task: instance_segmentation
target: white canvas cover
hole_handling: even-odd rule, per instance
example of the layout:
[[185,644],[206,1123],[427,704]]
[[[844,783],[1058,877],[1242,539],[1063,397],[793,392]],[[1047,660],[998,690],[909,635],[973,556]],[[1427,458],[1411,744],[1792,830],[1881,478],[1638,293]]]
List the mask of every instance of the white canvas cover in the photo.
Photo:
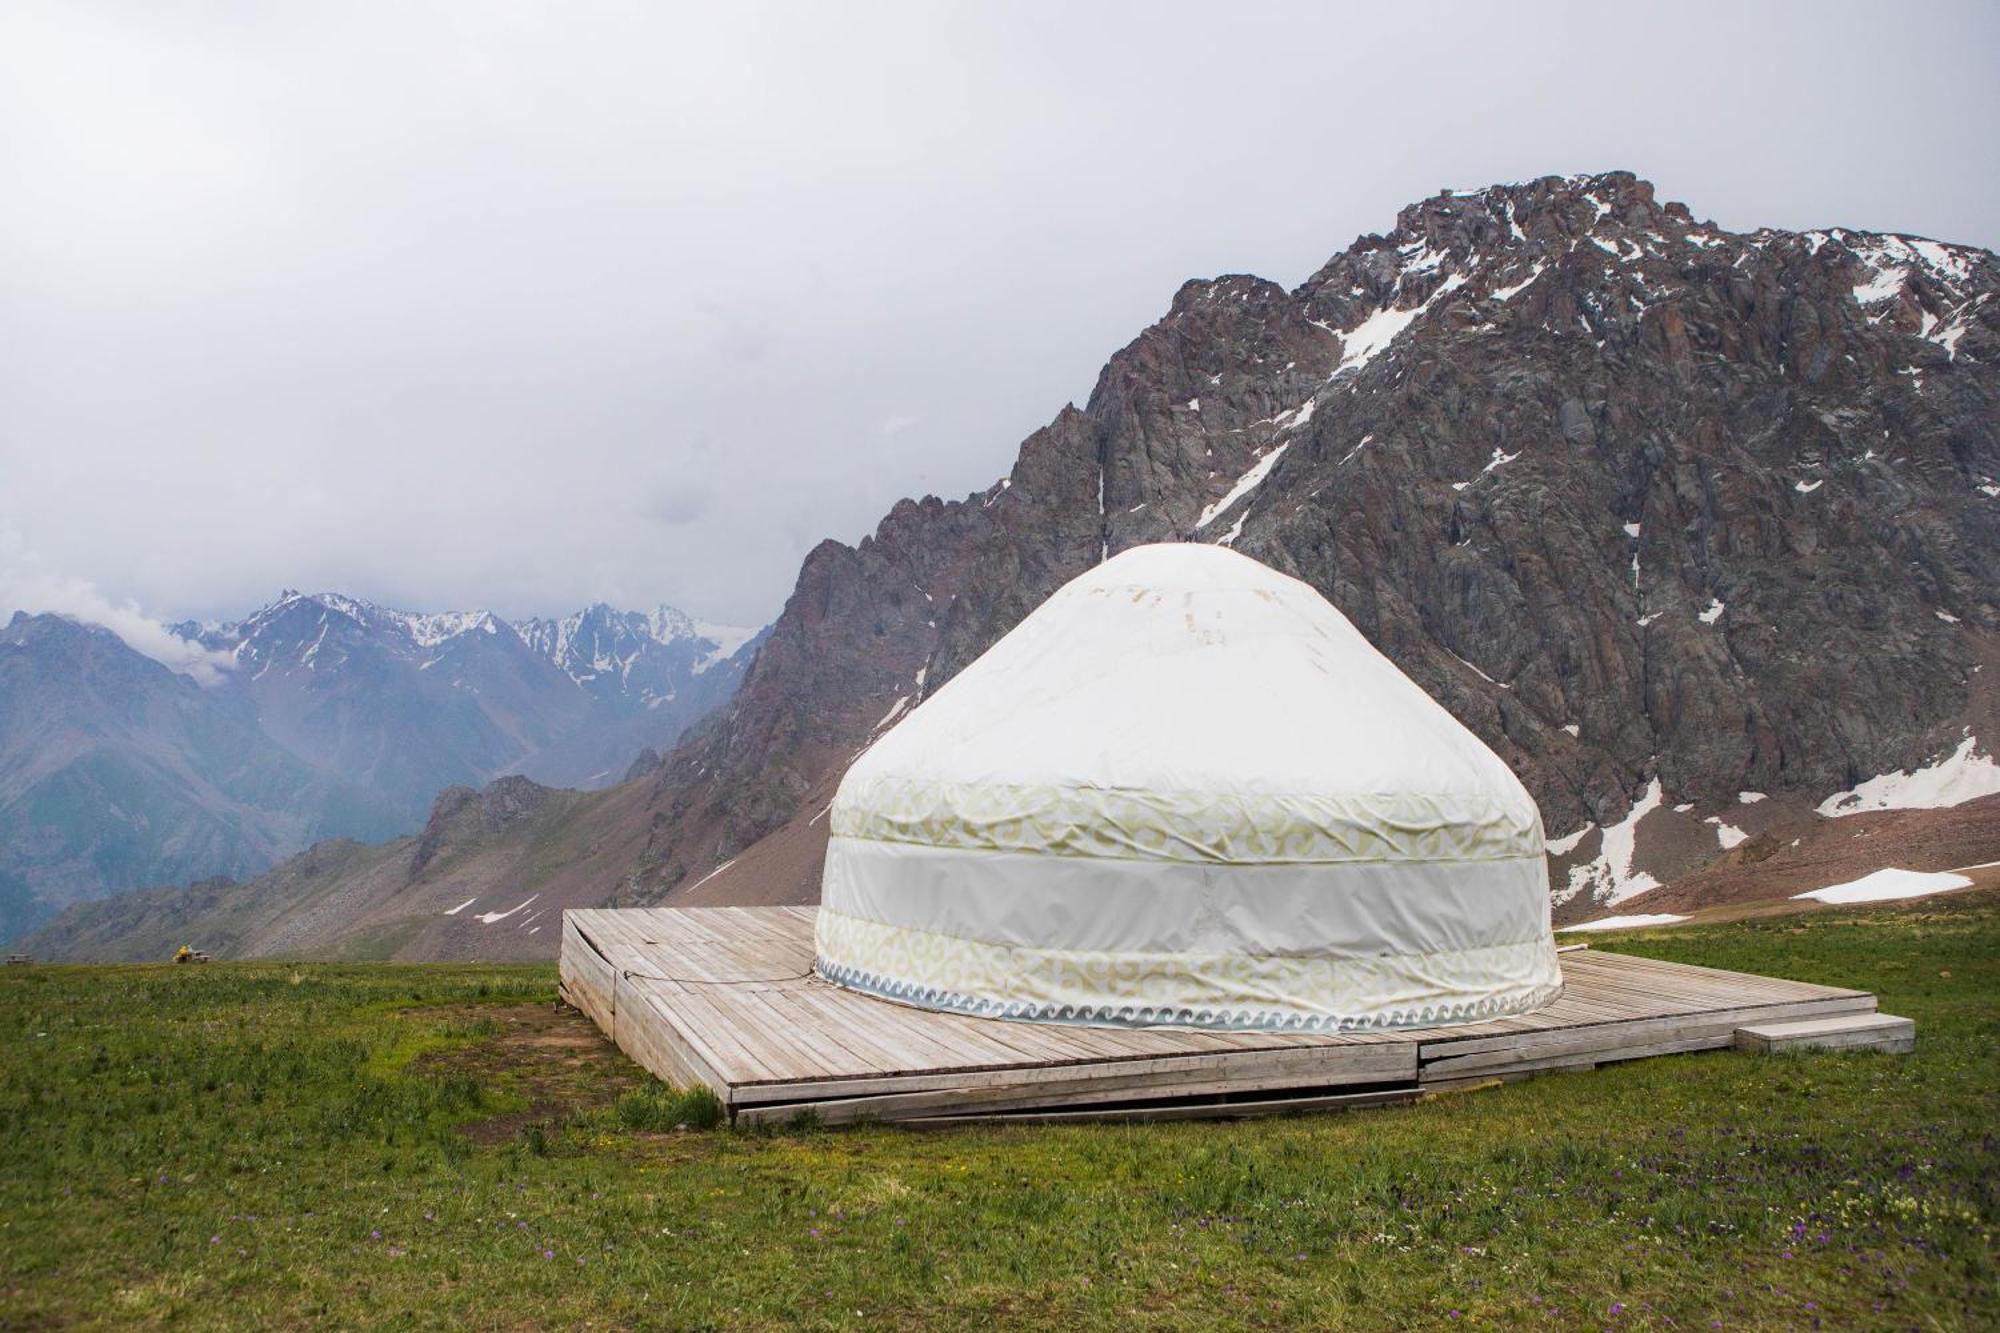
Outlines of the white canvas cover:
[[1559,994],[1540,813],[1507,765],[1378,652],[1313,588],[1223,547],[1171,543],[1130,549],[1073,580],[872,745],[848,770],[833,801],[817,934],[817,970],[836,983],[921,1006],[995,1017],[1108,1024],[1339,1030],[1466,1021],[1538,1008]]

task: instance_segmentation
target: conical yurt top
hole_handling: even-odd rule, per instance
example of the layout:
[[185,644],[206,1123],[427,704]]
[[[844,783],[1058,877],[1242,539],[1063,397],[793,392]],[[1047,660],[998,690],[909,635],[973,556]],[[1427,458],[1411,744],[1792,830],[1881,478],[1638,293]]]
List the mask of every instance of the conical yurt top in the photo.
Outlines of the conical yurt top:
[[1503,762],[1381,654],[1313,588],[1223,547],[1177,543],[1132,548],[1074,579],[872,745],[849,769],[834,800],[818,933],[819,970],[837,982],[907,1002],[997,1017],[1104,1023],[1338,1029],[1462,1021],[1538,1007],[1560,989],[1550,932],[1542,828],[1533,800]]

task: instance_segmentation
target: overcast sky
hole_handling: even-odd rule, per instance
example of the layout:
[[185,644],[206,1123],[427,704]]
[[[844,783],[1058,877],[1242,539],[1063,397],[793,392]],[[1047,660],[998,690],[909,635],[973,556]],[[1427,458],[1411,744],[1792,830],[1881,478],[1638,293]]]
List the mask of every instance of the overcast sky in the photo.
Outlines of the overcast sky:
[[1845,225],[2000,244],[2000,8],[1990,5],[1447,6],[1424,17],[1400,5],[816,5],[208,3],[7,0],[0,31],[0,602],[131,618],[241,614],[287,586],[338,590],[418,610],[486,606],[512,615],[666,601],[711,619],[755,624],[776,615],[806,551],[824,536],[857,541],[899,495],[963,496],[1007,471],[1021,438],[1087,392],[1106,357],[1161,314],[1184,278],[1249,270],[1291,285],[1407,203],[1446,188],[1621,166],[1728,227]]

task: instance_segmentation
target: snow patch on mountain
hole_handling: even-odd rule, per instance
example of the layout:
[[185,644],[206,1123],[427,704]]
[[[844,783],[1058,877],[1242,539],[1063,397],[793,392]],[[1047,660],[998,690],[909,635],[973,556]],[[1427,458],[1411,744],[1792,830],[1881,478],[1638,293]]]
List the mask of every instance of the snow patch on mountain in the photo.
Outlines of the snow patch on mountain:
[[472,632],[497,633],[497,622],[491,614],[483,611],[453,612],[429,614],[386,611],[382,613],[400,624],[417,647],[435,647],[459,635]]
[[1621,821],[1603,827],[1601,852],[1593,861],[1570,868],[1567,884],[1551,896],[1560,905],[1587,891],[1593,901],[1609,906],[1660,885],[1652,874],[1633,869],[1637,825],[1664,802],[1661,780],[1655,776]]
[[1886,868],[1857,879],[1793,895],[1794,899],[1808,899],[1830,904],[1849,904],[1905,900],[1968,887],[1974,882],[1964,875],[1948,872],[1925,873],[1896,868]]
[[1591,932],[1656,927],[1677,924],[1688,919],[1685,915],[1670,913],[1615,915],[1590,921],[1556,928],[1563,932]]
[[1412,324],[1442,298],[1465,284],[1464,275],[1454,273],[1445,279],[1430,296],[1416,306],[1401,310],[1392,303],[1374,311],[1349,330],[1330,330],[1342,339],[1342,358],[1334,373],[1335,377],[1349,370],[1360,370],[1385,350]]
[[1290,445],[1289,441],[1274,447],[1245,472],[1224,496],[1203,510],[1195,525],[1197,531],[1206,528],[1218,517],[1227,511],[1240,499],[1263,483]]
[[1504,287],[1492,289],[1491,298],[1504,303],[1534,283],[1544,270],[1543,262],[1537,261],[1527,276],[1517,283]]
[[1834,817],[1879,810],[1945,808],[2000,792],[2000,764],[1992,755],[1978,753],[1978,740],[1967,727],[1957,748],[1929,765],[1907,772],[1899,770],[1874,777],[1851,789],[1830,796],[1816,808],[1820,815]]

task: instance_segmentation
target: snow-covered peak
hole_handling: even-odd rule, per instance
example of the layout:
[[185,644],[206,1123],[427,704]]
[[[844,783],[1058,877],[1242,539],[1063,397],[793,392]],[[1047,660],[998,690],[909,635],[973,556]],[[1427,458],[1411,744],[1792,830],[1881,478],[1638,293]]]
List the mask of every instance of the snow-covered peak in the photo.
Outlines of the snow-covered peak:
[[304,593],[288,588],[274,601],[239,622],[176,626],[176,632],[260,668],[321,670],[346,657],[323,655],[327,642],[368,642],[425,670],[473,635],[515,640],[592,692],[631,698],[651,708],[672,699],[679,682],[702,674],[732,656],[757,630],[697,621],[680,609],[663,604],[648,611],[622,611],[602,601],[564,616],[510,622],[485,609],[411,613],[340,593]]
[[530,647],[587,689],[598,693],[610,689],[652,704],[672,698],[678,682],[703,673],[732,654],[758,631],[698,622],[676,607],[661,605],[648,612],[621,611],[601,602],[559,618],[533,618],[513,626]]
[[1800,234],[1816,257],[1830,249],[1850,255],[1858,272],[1852,295],[1871,325],[1884,322],[1938,345],[1955,361],[1959,355],[1959,342],[1968,330],[1974,312],[1992,295],[1993,257],[1988,251],[1912,236],[1833,229]]
[[647,615],[647,629],[652,638],[661,643],[672,643],[694,637],[705,637],[702,630],[690,616],[676,608],[662,604]]
[[542,654],[560,663],[582,650],[579,644],[594,644],[609,638],[635,638],[666,646],[690,643],[709,637],[685,611],[663,604],[648,612],[624,612],[599,601],[579,611],[557,618],[533,618],[513,624],[516,631]]
[[384,612],[400,625],[418,647],[432,648],[467,633],[499,634],[501,623],[492,613],[484,611],[465,611],[461,612],[428,613]]

